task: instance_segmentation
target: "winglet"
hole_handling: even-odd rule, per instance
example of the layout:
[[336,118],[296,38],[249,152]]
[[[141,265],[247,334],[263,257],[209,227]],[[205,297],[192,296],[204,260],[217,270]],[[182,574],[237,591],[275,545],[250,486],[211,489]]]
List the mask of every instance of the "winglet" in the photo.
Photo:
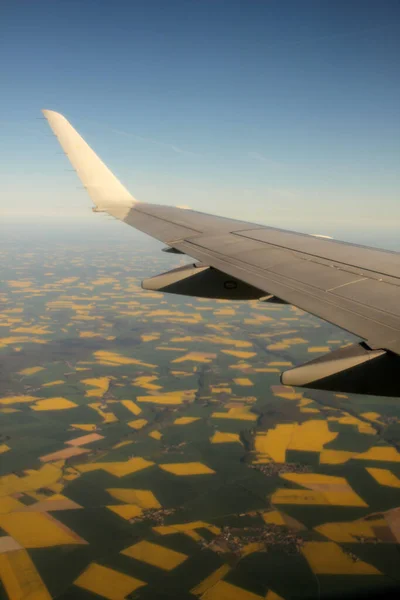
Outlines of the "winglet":
[[133,206],[137,201],[120,182],[72,126],[64,116],[59,113],[49,110],[42,110],[44,115],[75,170],[94,203],[99,210],[107,210],[108,208],[127,207]]

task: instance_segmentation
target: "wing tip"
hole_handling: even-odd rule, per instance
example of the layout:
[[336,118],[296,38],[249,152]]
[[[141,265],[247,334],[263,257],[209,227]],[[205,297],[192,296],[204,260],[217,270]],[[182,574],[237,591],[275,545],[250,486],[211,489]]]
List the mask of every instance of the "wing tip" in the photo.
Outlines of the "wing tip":
[[64,116],[60,113],[59,112],[48,109],[42,109],[41,111],[44,116],[48,121],[53,120],[66,120]]

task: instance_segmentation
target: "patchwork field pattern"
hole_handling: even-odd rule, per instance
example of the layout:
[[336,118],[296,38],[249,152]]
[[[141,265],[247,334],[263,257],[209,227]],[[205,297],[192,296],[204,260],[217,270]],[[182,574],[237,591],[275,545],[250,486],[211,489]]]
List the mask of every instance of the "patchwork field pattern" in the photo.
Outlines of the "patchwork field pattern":
[[188,261],[161,253],[158,246],[146,246],[134,241],[103,247],[94,242],[70,247],[61,244],[28,246],[16,241],[4,243],[0,323],[0,599],[139,599],[272,600],[313,597],[400,585],[400,409],[397,399],[303,391],[279,385],[281,370],[352,341],[350,336],[289,306],[201,300],[142,291],[140,280]]

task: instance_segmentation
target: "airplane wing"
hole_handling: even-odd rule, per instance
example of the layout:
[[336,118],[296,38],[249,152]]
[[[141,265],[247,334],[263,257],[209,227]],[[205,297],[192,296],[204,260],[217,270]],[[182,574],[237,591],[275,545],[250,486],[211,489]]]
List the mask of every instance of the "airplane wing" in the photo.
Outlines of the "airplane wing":
[[396,376],[400,370],[400,254],[396,253],[211,215],[182,208],[138,202],[118,180],[65,118],[54,111],[44,110],[43,113],[95,205],[94,212],[105,212],[166,244],[166,251],[185,254],[199,261],[143,281],[143,288],[166,292],[213,298],[254,299],[292,304],[363,339],[362,343],[342,348],[322,357],[283,373],[281,379],[283,384],[330,390],[396,396],[400,396],[400,386]]

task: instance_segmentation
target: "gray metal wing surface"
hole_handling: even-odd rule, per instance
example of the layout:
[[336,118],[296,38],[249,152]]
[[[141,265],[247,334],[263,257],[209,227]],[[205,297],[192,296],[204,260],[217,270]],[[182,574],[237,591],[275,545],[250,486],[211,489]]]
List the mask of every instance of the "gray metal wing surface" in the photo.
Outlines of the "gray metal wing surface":
[[[400,253],[391,252],[206,214],[182,208],[143,203],[135,200],[105,166],[64,117],[51,111],[43,111],[49,123],[95,204],[95,211],[106,212],[133,227],[163,242],[168,246],[199,261],[201,265],[217,271],[231,285],[241,281],[249,291],[249,298],[257,295],[253,290],[259,290],[258,297],[270,295],[282,300],[354,334],[366,341],[358,355],[355,366],[376,359],[384,354],[395,356],[400,354]],[[287,383],[297,384],[296,376],[287,377]],[[173,291],[180,293],[176,283]],[[298,385],[307,385],[307,379]],[[190,274],[196,289],[194,276]]]

